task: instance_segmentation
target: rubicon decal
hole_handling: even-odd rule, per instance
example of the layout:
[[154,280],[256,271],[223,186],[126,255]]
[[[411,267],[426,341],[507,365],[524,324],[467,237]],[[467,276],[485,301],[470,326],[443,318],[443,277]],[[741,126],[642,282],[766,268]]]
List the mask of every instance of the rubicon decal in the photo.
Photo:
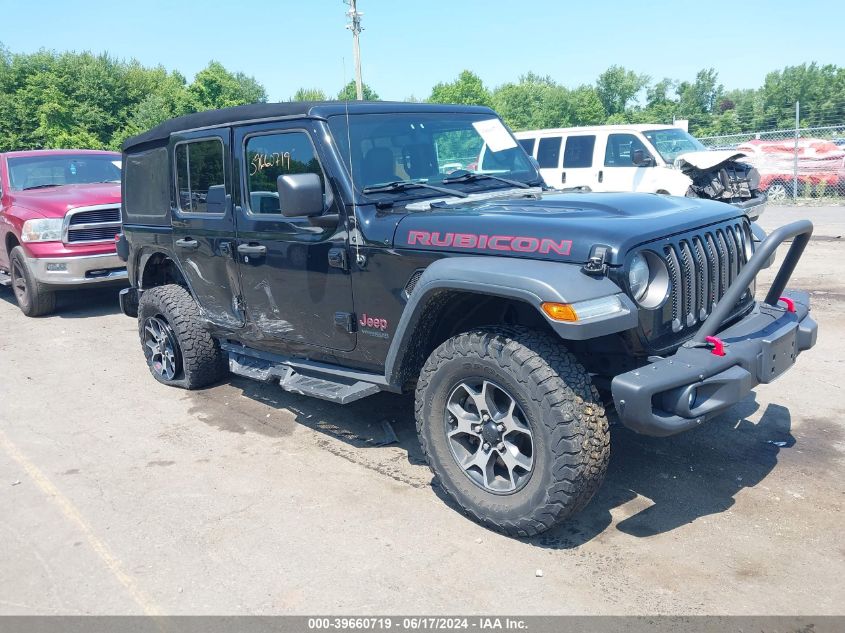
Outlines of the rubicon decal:
[[407,240],[409,245],[420,245],[438,247],[449,247],[456,248],[528,253],[556,254],[566,256],[570,254],[572,245],[572,240],[558,240],[528,236],[487,235],[483,234],[457,233],[445,233],[411,230],[408,234]]

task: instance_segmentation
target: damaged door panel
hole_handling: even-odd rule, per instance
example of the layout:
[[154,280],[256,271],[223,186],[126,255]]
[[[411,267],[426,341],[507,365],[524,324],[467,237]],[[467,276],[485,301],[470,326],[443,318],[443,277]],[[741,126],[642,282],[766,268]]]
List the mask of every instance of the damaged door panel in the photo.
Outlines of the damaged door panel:
[[174,135],[172,139],[176,190],[175,207],[172,211],[173,251],[188,282],[201,307],[212,321],[219,325],[240,327],[245,322],[236,300],[240,293],[236,263],[231,255],[236,228],[232,207],[232,188],[229,129],[220,130],[197,132]]
[[[285,353],[295,346],[307,345],[346,351],[354,349],[356,340],[354,328],[343,326],[347,322],[354,323],[351,279],[346,261],[346,234],[338,205],[325,176],[314,144],[308,131],[299,124],[274,123],[243,127],[235,130],[235,144],[240,166],[238,203],[236,210],[239,231],[236,252],[247,319],[262,348]],[[278,187],[280,178],[291,175],[318,174],[323,191],[323,212],[317,222],[308,216],[305,209],[281,207]],[[322,221],[335,214],[338,219],[332,223]]]

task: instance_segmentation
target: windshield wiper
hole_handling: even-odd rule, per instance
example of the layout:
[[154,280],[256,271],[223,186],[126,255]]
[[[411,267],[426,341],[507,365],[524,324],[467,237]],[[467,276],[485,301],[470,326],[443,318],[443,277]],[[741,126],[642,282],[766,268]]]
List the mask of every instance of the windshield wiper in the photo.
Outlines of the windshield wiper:
[[365,186],[361,191],[364,193],[374,193],[395,192],[402,191],[413,188],[425,188],[456,197],[464,198],[468,196],[466,193],[452,189],[440,187],[423,182],[400,180],[378,185]]
[[34,185],[29,187],[25,187],[21,190],[29,190],[45,188],[62,186],[58,184],[41,184],[39,185]]
[[489,174],[469,172],[470,171],[461,171],[458,176],[453,175],[440,181],[447,184],[452,183],[469,182],[481,179],[491,179],[522,188],[531,188],[527,183]]

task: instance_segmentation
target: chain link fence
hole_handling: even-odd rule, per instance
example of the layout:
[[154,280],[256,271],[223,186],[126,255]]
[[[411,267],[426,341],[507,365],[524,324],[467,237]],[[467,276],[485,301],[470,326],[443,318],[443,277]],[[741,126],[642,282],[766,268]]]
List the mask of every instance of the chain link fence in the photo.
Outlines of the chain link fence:
[[774,130],[698,138],[702,143],[710,149],[743,151],[747,156],[742,161],[750,163],[757,168],[761,176],[761,187],[767,194],[771,203],[814,202],[818,204],[845,204],[845,124],[839,125]]

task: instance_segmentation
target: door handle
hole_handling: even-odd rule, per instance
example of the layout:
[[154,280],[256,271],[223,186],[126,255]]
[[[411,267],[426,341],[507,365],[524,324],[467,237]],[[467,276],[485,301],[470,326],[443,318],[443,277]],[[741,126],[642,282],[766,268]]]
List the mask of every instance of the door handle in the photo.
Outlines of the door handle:
[[261,256],[266,255],[267,247],[263,245],[251,244],[240,244],[237,248],[238,253],[243,255],[252,256]]
[[599,183],[603,182],[603,170],[599,170],[598,175],[598,181]]
[[175,240],[175,245],[180,248],[191,250],[195,250],[199,248],[199,242],[189,237]]
[[566,173],[564,170],[561,174],[561,180],[562,184],[565,184],[566,182]]

